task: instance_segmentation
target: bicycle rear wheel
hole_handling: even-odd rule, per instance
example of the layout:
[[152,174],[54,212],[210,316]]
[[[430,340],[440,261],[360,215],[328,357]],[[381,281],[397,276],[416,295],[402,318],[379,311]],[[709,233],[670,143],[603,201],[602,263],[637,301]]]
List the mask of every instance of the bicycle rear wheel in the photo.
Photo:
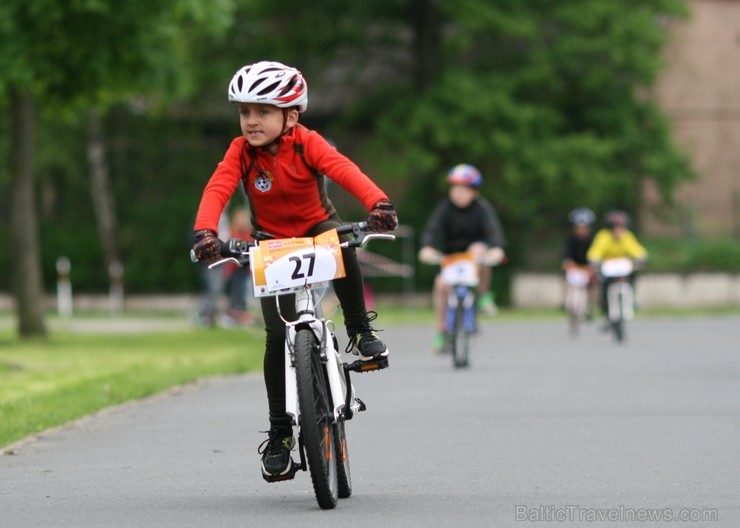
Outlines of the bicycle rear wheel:
[[299,329],[295,342],[296,376],[301,417],[300,422],[301,432],[317,502],[322,509],[330,509],[336,506],[339,490],[339,483],[337,467],[337,453],[335,445],[335,427],[331,401],[324,362],[321,360],[318,340],[310,329]]

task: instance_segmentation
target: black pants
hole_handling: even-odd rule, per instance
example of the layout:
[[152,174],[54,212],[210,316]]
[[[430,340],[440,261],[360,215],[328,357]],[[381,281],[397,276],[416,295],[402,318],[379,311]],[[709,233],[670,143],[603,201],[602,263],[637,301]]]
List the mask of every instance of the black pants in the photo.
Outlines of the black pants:
[[[261,297],[260,302],[266,329],[266,338],[264,362],[264,376],[268,400],[270,426],[281,426],[290,425],[291,418],[285,413],[285,387],[284,383],[285,357],[284,353],[285,339],[285,326],[278,312],[275,297]],[[367,317],[364,295],[363,279],[359,263],[354,248],[342,248],[346,278],[333,280],[333,287],[343,311],[346,325],[350,326],[353,322]],[[295,308],[295,294],[279,296],[280,310],[286,320],[293,320],[297,318]],[[330,219],[315,226],[304,235],[312,237],[341,225],[339,219]],[[348,240],[352,235],[342,235],[341,240]]]

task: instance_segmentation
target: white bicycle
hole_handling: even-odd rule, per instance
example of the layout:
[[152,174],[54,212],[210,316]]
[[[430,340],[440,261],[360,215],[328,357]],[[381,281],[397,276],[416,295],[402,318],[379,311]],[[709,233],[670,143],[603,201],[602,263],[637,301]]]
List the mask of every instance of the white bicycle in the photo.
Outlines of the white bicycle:
[[585,320],[588,309],[588,286],[592,276],[590,268],[583,266],[572,266],[566,270],[565,277],[567,286],[565,298],[565,307],[568,315],[569,327],[569,332],[571,336],[576,336],[579,334],[581,323]]
[[[341,226],[312,238],[264,239],[253,244],[232,238],[223,252],[227,257],[210,265],[214,267],[233,261],[240,266],[250,263],[256,297],[274,296],[279,310],[278,295],[295,294],[296,320],[290,321],[283,319],[286,325],[285,367],[286,411],[295,426],[299,426],[298,447],[300,459],[286,475],[263,477],[271,482],[293,479],[298,471],[309,469],[317,502],[322,509],[335,508],[338,499],[351,496],[352,488],[345,423],[367,407],[357,396],[350,379],[350,372],[367,372],[388,367],[388,357],[368,361],[358,360],[348,364],[343,361],[331,321],[324,318],[320,308],[320,298],[330,281],[344,276],[341,247],[361,247],[372,239],[395,240],[395,235],[368,232],[366,221]],[[339,234],[351,233],[354,238],[347,242],[339,242]]]
[[607,316],[617,342],[622,342],[625,338],[625,322],[634,319],[634,290],[630,279],[635,269],[635,263],[627,258],[616,258],[603,261],[599,269],[605,283],[607,306]]

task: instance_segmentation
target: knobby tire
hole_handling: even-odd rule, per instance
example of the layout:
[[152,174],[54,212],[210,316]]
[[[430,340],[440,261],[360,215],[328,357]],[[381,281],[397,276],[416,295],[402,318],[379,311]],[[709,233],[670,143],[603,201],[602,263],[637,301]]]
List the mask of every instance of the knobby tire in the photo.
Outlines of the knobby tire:
[[339,490],[337,467],[336,432],[332,417],[333,412],[324,364],[321,360],[318,340],[310,329],[300,329],[297,333],[295,343],[296,374],[300,411],[300,423],[304,446],[317,502],[322,509],[330,509],[336,506]]
[[458,298],[455,314],[455,321],[453,327],[452,346],[453,366],[456,368],[466,367],[468,365],[469,335],[465,328],[464,317],[465,308],[464,305],[464,298]]
[[337,454],[336,464],[338,481],[338,498],[347,498],[351,496],[352,492],[351,476],[345,428],[345,424],[343,421],[336,424],[334,428],[334,436],[335,450]]

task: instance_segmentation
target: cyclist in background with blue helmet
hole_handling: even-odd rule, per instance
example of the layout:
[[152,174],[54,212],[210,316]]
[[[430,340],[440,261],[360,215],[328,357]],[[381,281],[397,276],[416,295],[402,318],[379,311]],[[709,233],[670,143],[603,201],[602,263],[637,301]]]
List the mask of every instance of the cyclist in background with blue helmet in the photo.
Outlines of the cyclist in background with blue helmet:
[[[430,263],[438,262],[441,255],[469,251],[479,259],[491,263],[499,263],[504,257],[503,249],[506,242],[502,228],[493,206],[485,199],[480,196],[479,191],[483,181],[480,171],[472,165],[460,164],[453,167],[447,174],[448,196],[437,204],[427,222],[421,238],[420,261]],[[435,280],[433,297],[437,320],[437,333],[432,344],[435,350],[442,350],[445,342],[445,309],[447,300],[448,288],[438,275]],[[478,308],[484,313],[495,313],[496,308],[490,288],[491,278],[491,267],[486,265],[481,267],[480,282],[478,288]]]

